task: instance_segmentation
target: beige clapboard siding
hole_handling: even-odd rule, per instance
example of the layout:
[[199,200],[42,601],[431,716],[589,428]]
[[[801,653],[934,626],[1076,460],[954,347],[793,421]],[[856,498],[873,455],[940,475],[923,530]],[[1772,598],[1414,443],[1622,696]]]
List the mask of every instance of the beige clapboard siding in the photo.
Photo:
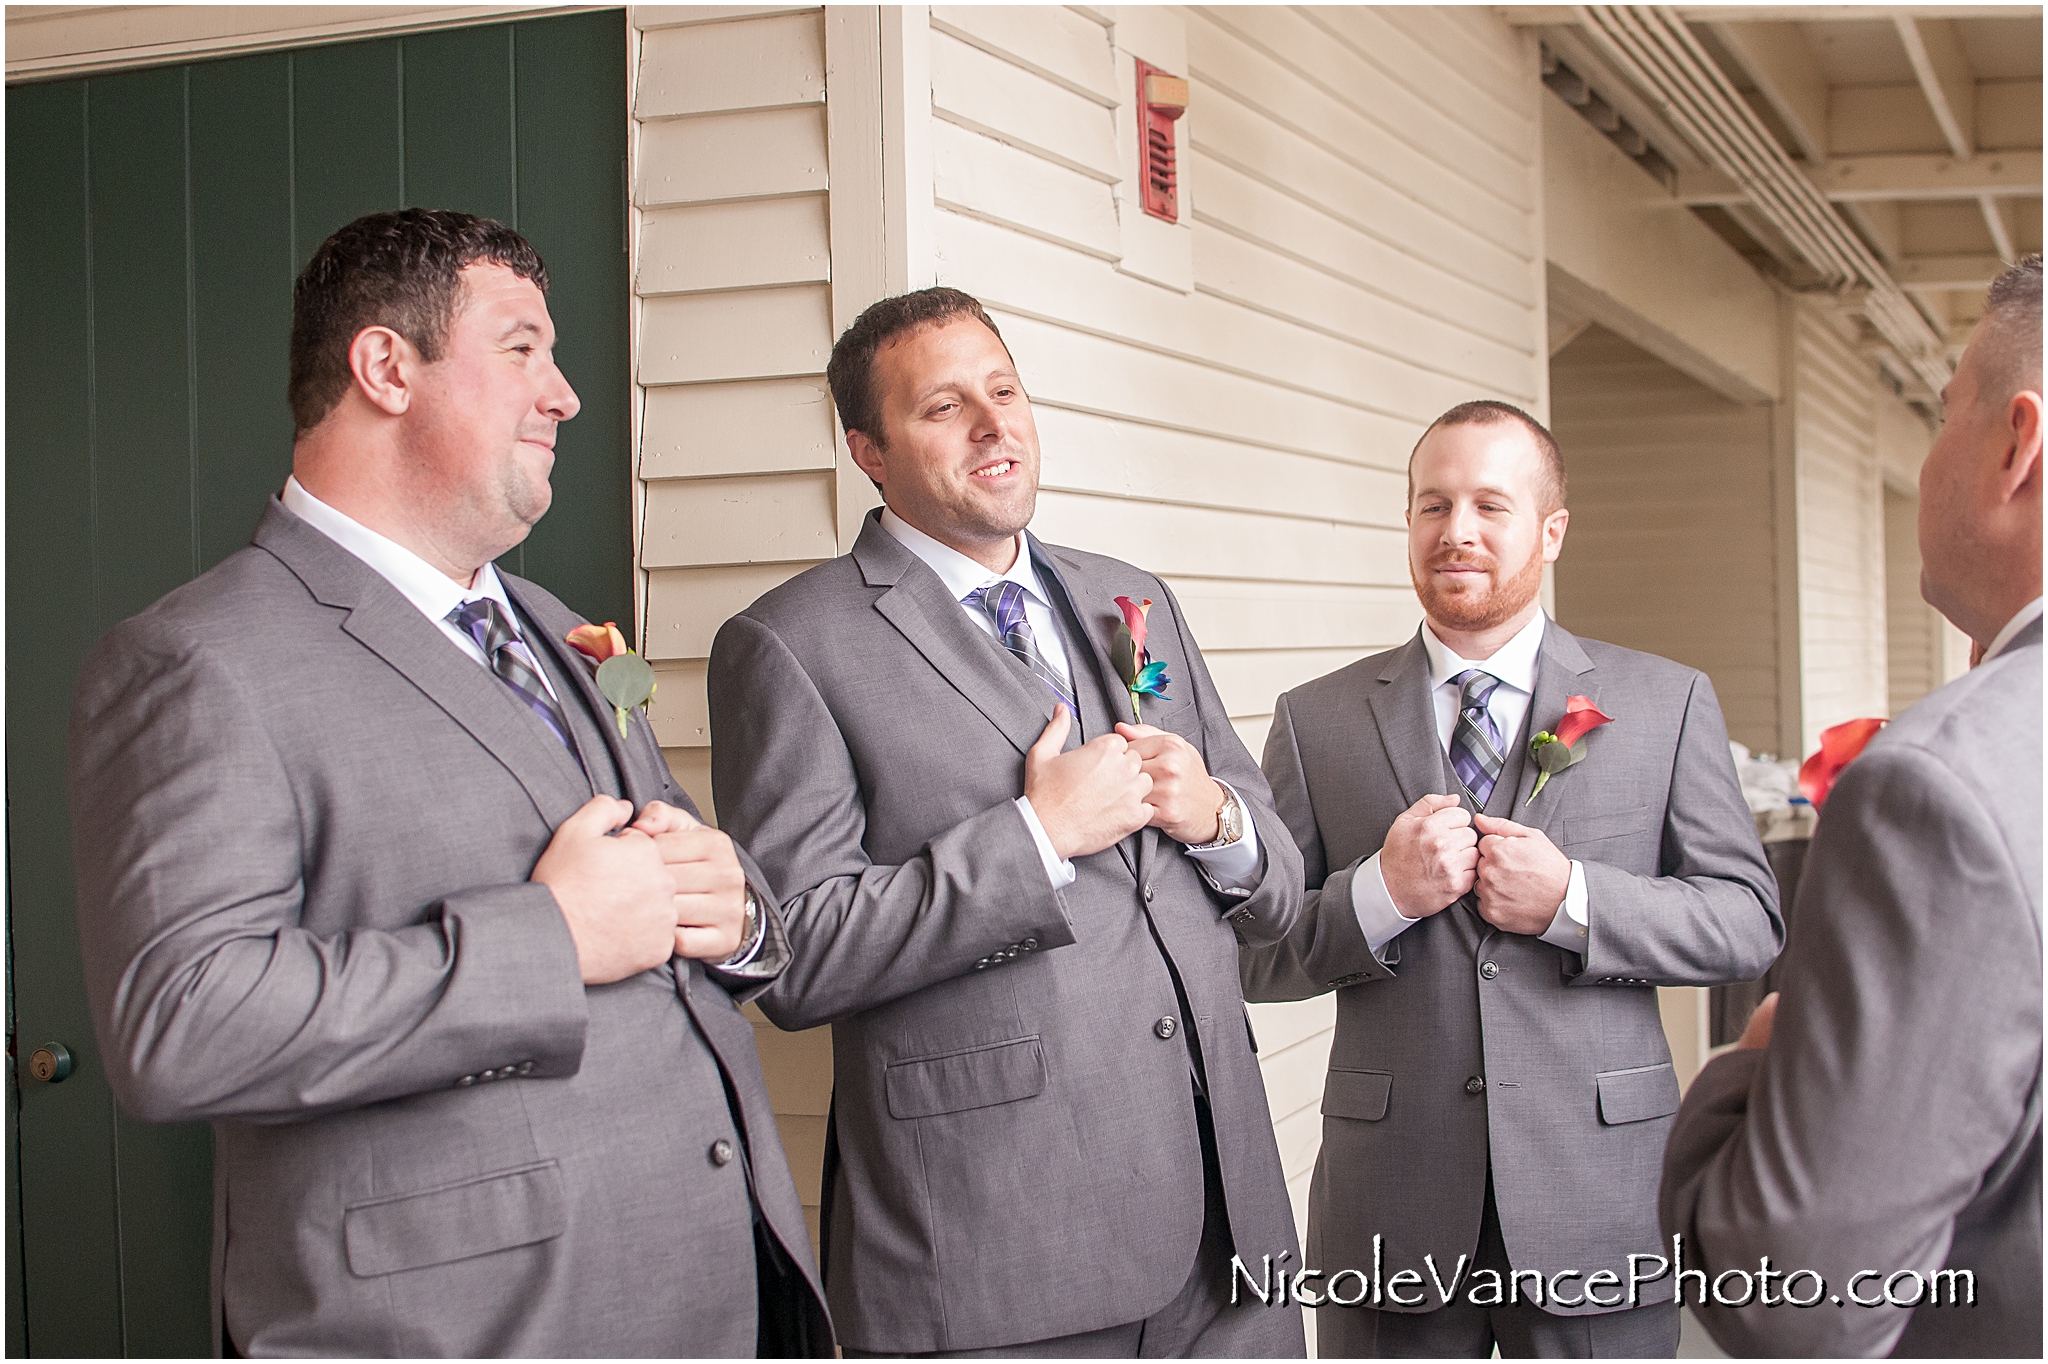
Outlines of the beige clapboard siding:
[[1777,624],[1771,472],[1773,455],[1770,408],[1736,404],[1617,336],[1593,326],[1551,359],[1552,428],[1565,455],[1572,520],[1556,574],[1557,619],[1567,628],[1592,638],[1650,652],[1699,668],[1711,678],[1732,737],[1761,752],[1778,746]]
[[1120,178],[1112,110],[1098,98],[1082,94],[938,30],[931,35],[932,107],[935,115],[1034,154],[1050,162],[1109,184]]
[[1885,629],[1882,477],[1876,450],[1875,421],[1879,390],[1873,369],[1820,306],[1802,302],[1794,318],[1795,440],[1798,493],[1803,735],[1805,752],[1817,748],[1819,730],[1852,718],[1885,714],[1889,706]]
[[829,239],[825,196],[808,195],[662,208],[642,215],[636,288],[641,296],[828,281],[829,277]]
[[808,378],[667,386],[646,390],[639,472],[643,479],[686,478],[833,468],[835,455],[830,397],[822,376]]
[[1391,531],[1331,523],[1042,491],[1032,528],[1049,541],[1109,551],[1160,574],[1294,582],[1397,583],[1406,578],[1406,537]]
[[837,553],[832,474],[828,471],[647,482],[642,566],[650,569],[817,560]]
[[[1523,57],[1513,33],[1489,27],[1495,45],[1490,52],[1480,52],[1468,39],[1473,30],[1457,31],[1444,24],[1444,11],[1435,6],[1405,10],[1358,6],[1312,6],[1299,11],[1308,21],[1330,34],[1378,73],[1377,88],[1395,87],[1415,102],[1398,106],[1382,99],[1388,127],[1415,144],[1448,155],[1457,166],[1461,150],[1476,140],[1505,155],[1509,165],[1490,164],[1489,176],[1511,177],[1514,165],[1526,165],[1531,155],[1529,111],[1515,98]],[[1451,130],[1464,135],[1460,140],[1435,144]]]
[[823,284],[802,285],[643,298],[638,379],[644,385],[823,373],[832,341],[829,291]]
[[823,106],[801,106],[746,111],[642,124],[636,179],[636,203],[642,207],[739,199],[825,191],[828,183],[825,118]]
[[815,11],[643,32],[634,113],[642,120],[745,109],[822,103],[824,98],[825,72],[822,13]]
[[1375,585],[1297,584],[1203,578],[1168,577],[1164,579],[1205,651],[1310,648],[1345,648],[1372,651],[1392,647],[1413,635],[1421,619],[1420,607],[1407,583]]
[[932,6],[931,23],[934,30],[981,49],[1009,63],[1109,108],[1120,100],[1109,39],[1103,25],[1066,8],[1021,6]]
[[1917,540],[1918,499],[1886,488],[1883,493],[1885,523],[1888,713],[1894,716],[1942,683],[1942,661],[1938,617],[1919,595],[1921,562]]
[[[1193,214],[1196,224],[1241,238],[1271,253],[1287,257],[1332,279],[1406,307],[1413,314],[1508,346],[1519,346],[1527,342],[1528,300],[1507,297],[1475,283],[1443,265],[1409,253],[1335,213],[1323,203],[1284,192],[1208,155],[1198,142],[1192,159],[1202,189]],[[1205,284],[1221,292],[1233,293],[1228,277],[1204,273]],[[1200,272],[1211,233],[1198,232],[1195,247]]]
[[647,657],[651,660],[708,658],[718,627],[768,591],[813,565],[809,561],[705,568],[655,569],[647,573],[648,606]]
[[1116,257],[1121,247],[1112,186],[972,130],[939,121],[930,128],[935,203],[955,214],[967,214],[1108,260]]

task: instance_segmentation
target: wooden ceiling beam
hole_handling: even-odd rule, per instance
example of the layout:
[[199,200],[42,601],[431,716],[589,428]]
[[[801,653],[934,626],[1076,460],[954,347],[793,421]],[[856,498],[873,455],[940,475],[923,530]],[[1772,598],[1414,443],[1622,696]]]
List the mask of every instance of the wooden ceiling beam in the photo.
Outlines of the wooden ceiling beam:
[[[1965,158],[1918,154],[1831,158],[1806,171],[1829,199],[1840,202],[1883,200],[1945,200],[2034,196],[2042,194],[2043,176],[2042,152],[2035,151],[1983,153]],[[1743,201],[1746,197],[1737,182],[1712,170],[1681,170],[1675,196],[1686,204],[1725,204]]]

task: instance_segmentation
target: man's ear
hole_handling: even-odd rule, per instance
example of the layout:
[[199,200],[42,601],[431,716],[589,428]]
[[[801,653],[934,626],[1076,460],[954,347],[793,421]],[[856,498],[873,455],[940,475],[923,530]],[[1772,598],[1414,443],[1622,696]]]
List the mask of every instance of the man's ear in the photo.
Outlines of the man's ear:
[[2007,411],[2008,426],[2005,435],[2009,442],[1997,474],[1997,485],[2001,502],[2011,502],[2031,485],[2038,495],[2043,447],[2043,396],[2037,392],[2022,390],[2009,401]]
[[388,415],[399,416],[409,410],[411,392],[409,381],[419,354],[402,335],[389,327],[374,324],[361,330],[351,342],[348,357],[355,389],[375,407]]
[[1545,516],[1542,530],[1543,560],[1546,564],[1554,562],[1559,558],[1568,526],[1569,514],[1568,509],[1560,508]]
[[885,465],[880,448],[861,431],[849,429],[844,434],[851,455],[857,467],[879,487],[883,484]]

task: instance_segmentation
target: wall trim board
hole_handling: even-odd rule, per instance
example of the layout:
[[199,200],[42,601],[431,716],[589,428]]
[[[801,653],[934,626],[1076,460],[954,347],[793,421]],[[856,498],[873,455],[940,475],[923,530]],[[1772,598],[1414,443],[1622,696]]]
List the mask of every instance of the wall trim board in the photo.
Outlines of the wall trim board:
[[1546,302],[1551,312],[1595,322],[1734,401],[1748,405],[1770,403],[1777,397],[1660,327],[1603,290],[1578,278],[1553,261],[1548,263],[1546,274]]

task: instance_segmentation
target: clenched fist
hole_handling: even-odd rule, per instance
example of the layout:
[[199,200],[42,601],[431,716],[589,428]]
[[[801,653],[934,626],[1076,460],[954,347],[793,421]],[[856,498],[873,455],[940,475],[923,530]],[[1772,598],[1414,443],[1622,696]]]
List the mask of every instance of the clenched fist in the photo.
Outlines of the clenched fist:
[[569,927],[585,985],[610,984],[669,961],[675,938],[674,883],[653,836],[625,824],[634,815],[630,802],[600,795],[585,803],[559,826],[528,879],[550,888]]
[[1180,843],[1191,845],[1211,843],[1219,836],[1220,814],[1226,798],[1223,788],[1208,774],[1201,753],[1180,736],[1150,725],[1117,724],[1116,729],[1140,758],[1144,773],[1152,780],[1147,800],[1153,811],[1149,822]]
[[1421,918],[1440,912],[1473,888],[1479,855],[1471,816],[1453,795],[1433,794],[1424,796],[1394,820],[1380,853],[1380,870],[1395,908],[1407,918]]
[[1091,854],[1112,846],[1151,822],[1154,811],[1146,802],[1153,780],[1144,772],[1142,759],[1127,740],[1115,733],[1102,735],[1069,752],[1061,752],[1071,725],[1071,714],[1062,704],[1025,757],[1025,794],[1059,857],[1066,859]]
[[1486,921],[1506,931],[1539,937],[1550,928],[1568,892],[1571,873],[1570,860],[1539,830],[1504,819],[1481,814],[1475,821],[1480,834],[1476,883],[1479,913]]
[[731,958],[742,945],[745,923],[745,875],[730,837],[700,822],[684,810],[658,801],[648,803],[631,827],[653,837],[674,883],[674,954],[717,964]]

